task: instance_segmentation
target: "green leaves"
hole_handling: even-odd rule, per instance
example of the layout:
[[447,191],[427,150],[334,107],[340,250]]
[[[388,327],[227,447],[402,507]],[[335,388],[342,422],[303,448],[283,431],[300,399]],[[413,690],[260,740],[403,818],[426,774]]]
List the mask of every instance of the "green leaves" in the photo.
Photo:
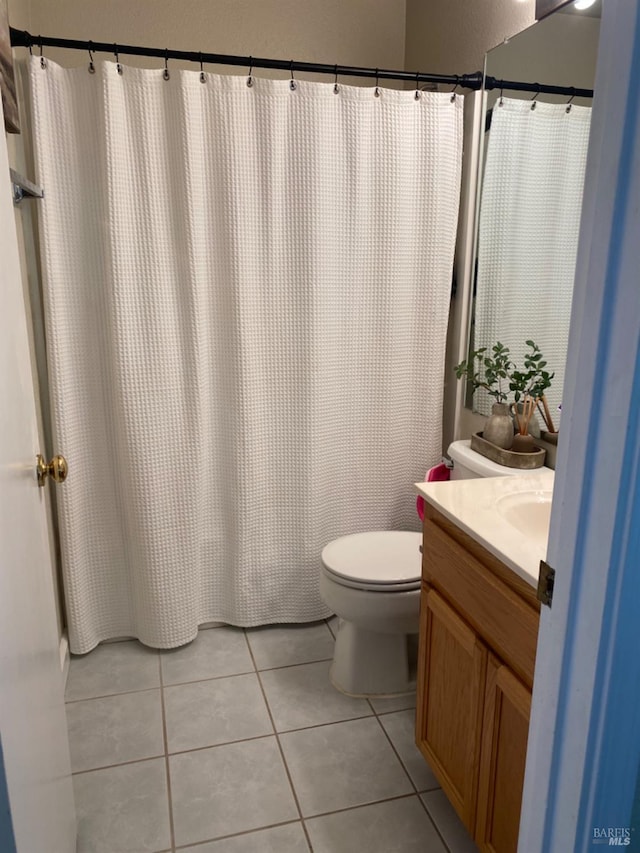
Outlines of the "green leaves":
[[500,342],[495,343],[488,354],[486,346],[471,352],[468,359],[455,366],[454,370],[458,379],[464,378],[471,384],[474,391],[481,387],[498,402],[506,402],[509,395],[504,388],[505,384],[513,395],[516,403],[528,397],[539,399],[550,386],[555,374],[544,370],[547,364],[538,346],[531,339],[525,342],[529,350],[524,357],[524,369],[520,370],[510,357],[510,350]]
[[510,377],[510,390],[514,392],[514,398],[517,403],[521,398],[528,397],[539,399],[550,386],[555,373],[550,373],[543,369],[547,364],[538,346],[531,340],[527,340],[526,344],[530,350],[524,357],[524,370],[513,370]]
[[[472,386],[474,391],[480,388],[484,388],[490,396],[498,402],[505,402],[508,395],[503,389],[503,381],[508,379],[509,371],[512,366],[509,349],[498,342],[491,348],[491,354],[487,355],[487,348],[483,347],[470,353],[469,359],[462,362],[454,367],[458,379],[465,378]],[[478,368],[474,367],[478,361]]]

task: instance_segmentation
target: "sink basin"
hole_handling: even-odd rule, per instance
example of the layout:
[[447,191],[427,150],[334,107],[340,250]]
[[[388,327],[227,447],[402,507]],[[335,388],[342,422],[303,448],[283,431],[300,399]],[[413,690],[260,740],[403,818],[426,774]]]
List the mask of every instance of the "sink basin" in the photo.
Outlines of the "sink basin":
[[503,518],[525,536],[530,537],[547,537],[549,528],[552,500],[552,490],[530,490],[506,495],[496,500],[496,509]]

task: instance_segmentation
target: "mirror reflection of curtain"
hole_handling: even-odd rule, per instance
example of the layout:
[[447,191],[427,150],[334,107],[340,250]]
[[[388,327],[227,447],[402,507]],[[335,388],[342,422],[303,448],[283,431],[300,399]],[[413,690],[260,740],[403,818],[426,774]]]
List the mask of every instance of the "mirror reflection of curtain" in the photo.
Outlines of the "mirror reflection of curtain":
[[[563,384],[591,112],[591,108],[573,105],[568,113],[565,104],[535,103],[505,98],[494,107],[487,153],[480,215],[474,348],[491,347],[497,340],[509,347],[513,358],[521,368],[528,338],[534,340],[541,349],[555,378],[546,395],[556,424]],[[482,390],[474,395],[474,407],[483,414],[489,414],[492,400]]]

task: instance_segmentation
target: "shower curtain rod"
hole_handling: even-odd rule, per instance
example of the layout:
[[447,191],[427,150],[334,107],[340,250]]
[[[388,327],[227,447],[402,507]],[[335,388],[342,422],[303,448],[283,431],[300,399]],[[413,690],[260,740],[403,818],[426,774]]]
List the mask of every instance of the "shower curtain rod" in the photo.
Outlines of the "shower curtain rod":
[[12,47],[40,48],[45,46],[122,55],[131,55],[155,57],[162,59],[177,59],[199,64],[203,63],[236,66],[250,68],[277,69],[290,72],[305,72],[386,80],[398,80],[416,83],[431,83],[455,86],[472,89],[480,89],[482,84],[482,72],[459,75],[444,75],[383,69],[377,69],[296,61],[178,50],[145,47],[101,42],[85,41],[32,35],[28,32],[10,27],[10,37]]
[[[201,64],[205,63],[243,67],[248,70],[257,68],[281,70],[291,72],[304,72],[385,80],[396,80],[417,83],[432,83],[477,90],[482,88],[483,74],[479,71],[470,74],[448,75],[327,64],[190,51],[174,50],[101,42],[85,41],[33,35],[27,31],[10,27],[10,38],[12,47],[50,47],[125,55],[156,57],[164,60],[175,59]],[[485,88],[559,95],[589,98],[593,96],[593,90],[534,83],[500,80],[488,76],[485,80]]]
[[552,94],[573,97],[588,98],[593,98],[593,89],[580,88],[563,86],[557,86],[549,84],[529,83],[503,80],[490,76],[486,76],[484,83],[485,90],[524,91],[539,94]]

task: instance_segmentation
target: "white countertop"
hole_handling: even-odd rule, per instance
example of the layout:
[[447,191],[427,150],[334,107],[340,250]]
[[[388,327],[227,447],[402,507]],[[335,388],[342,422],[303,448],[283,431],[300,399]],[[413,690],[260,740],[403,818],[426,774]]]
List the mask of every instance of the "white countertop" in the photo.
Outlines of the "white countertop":
[[445,482],[417,483],[416,488],[426,501],[534,587],[538,585],[539,561],[546,558],[548,529],[545,524],[540,528],[523,531],[507,520],[501,511],[501,506],[524,493],[538,496],[542,499],[550,497],[554,482],[554,472],[546,467],[516,476],[455,480]]

